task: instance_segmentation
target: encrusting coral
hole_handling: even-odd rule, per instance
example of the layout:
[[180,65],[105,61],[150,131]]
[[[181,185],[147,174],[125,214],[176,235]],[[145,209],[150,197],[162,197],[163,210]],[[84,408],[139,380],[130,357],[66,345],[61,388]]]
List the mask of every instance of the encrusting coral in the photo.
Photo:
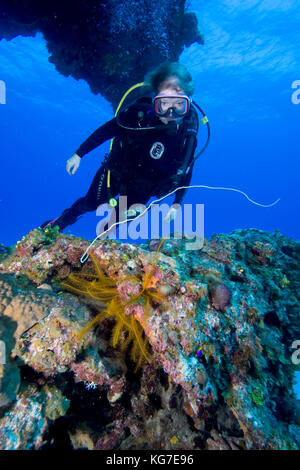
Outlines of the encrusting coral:
[[[292,347],[299,334],[300,243],[288,238],[276,231],[272,234],[255,229],[236,230],[230,234],[215,235],[198,251],[186,250],[185,240],[168,239],[157,251],[157,240],[138,245],[103,239],[94,246],[91,259],[81,266],[80,257],[90,243],[86,240],[58,233],[48,233],[37,229],[27,233],[11,253],[5,252],[0,260],[0,272],[5,288],[0,299],[3,324],[13,328],[2,330],[6,343],[7,358],[2,384],[5,395],[0,408],[0,449],[50,448],[59,443],[60,436],[54,433],[57,420],[64,425],[64,440],[71,436],[70,446],[102,450],[115,449],[156,449],[169,450],[202,449],[295,449],[300,448],[299,403],[293,391],[295,363]],[[136,346],[135,357],[138,373],[134,374],[125,348],[131,345]],[[4,384],[12,383],[12,365],[20,373],[11,392]],[[61,292],[62,281],[73,286],[73,292]],[[146,352],[137,343],[138,338],[145,342],[149,341]],[[43,298],[41,317],[35,313]],[[48,409],[50,395],[55,409]],[[91,331],[100,319],[100,327]],[[133,332],[132,321],[139,331]],[[118,347],[111,347],[109,339]]]
[[[132,342],[131,352],[131,358],[136,364],[136,372],[144,361],[150,362],[150,348],[148,340],[141,325],[134,315],[130,314],[130,306],[137,305],[142,305],[144,317],[147,318],[152,301],[161,305],[165,302],[165,298],[162,294],[155,291],[155,287],[157,282],[154,273],[157,256],[164,240],[162,239],[159,245],[155,256],[148,270],[145,274],[142,279],[134,275],[124,277],[120,279],[111,278],[105,275],[96,256],[91,253],[90,256],[94,266],[95,274],[89,273],[82,273],[72,274],[61,285],[74,293],[87,296],[107,304],[107,308],[99,313],[79,332],[78,337],[80,339],[94,326],[101,320],[108,317],[113,317],[115,321],[111,336],[111,346],[116,347],[119,343],[122,351],[125,351]],[[124,301],[117,287],[124,282],[132,282],[137,288],[137,293],[130,296],[128,300]]]

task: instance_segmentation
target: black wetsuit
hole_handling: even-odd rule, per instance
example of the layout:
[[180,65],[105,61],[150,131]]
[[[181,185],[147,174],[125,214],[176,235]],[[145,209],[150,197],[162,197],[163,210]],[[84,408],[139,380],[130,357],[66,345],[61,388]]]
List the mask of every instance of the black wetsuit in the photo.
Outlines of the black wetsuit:
[[[193,107],[179,125],[174,121],[164,125],[153,111],[151,100],[143,98],[119,114],[118,119],[113,119],[101,126],[84,141],[76,151],[76,154],[82,157],[109,139],[114,138],[113,146],[108,159],[104,162],[96,173],[87,194],[79,199],[58,218],[53,225],[59,225],[61,230],[67,226],[73,224],[81,214],[91,211],[96,210],[99,205],[108,202],[107,177],[107,171],[110,170],[110,196],[116,198],[118,194],[127,196],[127,205],[128,209],[134,203],[145,204],[152,196],[161,197],[179,186],[188,186],[192,175],[193,157],[197,143],[196,137],[198,124],[197,114]],[[175,203],[180,203],[184,195],[185,190],[180,190],[175,193]],[[132,130],[126,129],[122,126],[142,129],[140,130]]]

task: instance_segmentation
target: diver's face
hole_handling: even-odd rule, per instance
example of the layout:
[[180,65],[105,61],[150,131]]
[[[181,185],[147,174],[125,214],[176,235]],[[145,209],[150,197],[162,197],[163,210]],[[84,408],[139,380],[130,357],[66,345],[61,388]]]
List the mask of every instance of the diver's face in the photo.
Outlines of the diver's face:
[[162,114],[167,113],[168,110],[172,110],[173,109],[178,112],[178,114],[182,113],[184,108],[185,108],[185,98],[182,98],[178,95],[170,97],[168,93],[164,98],[164,95],[159,95],[163,97],[160,100],[160,110]]
[[[179,86],[178,77],[169,77],[163,81],[160,86],[158,91],[160,95],[165,95],[166,99],[162,102],[162,106],[166,112],[169,108],[174,107],[180,109],[182,105],[180,102],[180,98],[178,98],[178,103],[167,99],[168,96],[172,96],[176,95],[185,94],[184,90]],[[158,117],[165,125],[172,121],[176,121],[180,122],[181,118],[170,116],[166,117]]]

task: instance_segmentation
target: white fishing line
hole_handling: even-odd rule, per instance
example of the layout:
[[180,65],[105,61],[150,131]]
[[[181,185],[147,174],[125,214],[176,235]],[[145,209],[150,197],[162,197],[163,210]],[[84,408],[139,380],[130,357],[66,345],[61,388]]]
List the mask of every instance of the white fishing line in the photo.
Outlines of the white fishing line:
[[281,199],[279,198],[271,204],[262,204],[257,202],[253,200],[244,192],[240,190],[233,188],[221,187],[217,187],[202,185],[192,185],[190,186],[182,186],[177,188],[171,192],[164,196],[150,203],[150,205],[141,213],[133,219],[127,219],[123,221],[116,222],[113,224],[106,230],[98,235],[90,244],[80,259],[81,263],[84,263],[88,258],[88,253],[90,249],[98,239],[109,231],[115,226],[125,223],[129,221],[135,220],[141,217],[150,209],[153,204],[157,203],[181,189],[198,188],[212,189],[219,190],[225,190],[232,191],[240,193],[246,197],[250,202],[254,204],[264,208],[271,207],[278,203]]

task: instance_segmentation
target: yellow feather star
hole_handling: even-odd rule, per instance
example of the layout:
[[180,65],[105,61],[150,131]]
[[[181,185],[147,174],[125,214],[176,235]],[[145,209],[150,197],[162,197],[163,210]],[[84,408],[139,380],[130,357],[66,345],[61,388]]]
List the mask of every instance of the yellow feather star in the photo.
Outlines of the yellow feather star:
[[[111,345],[115,348],[120,341],[121,350],[126,350],[132,341],[131,358],[136,364],[136,372],[144,361],[150,362],[150,346],[147,337],[144,333],[144,329],[134,315],[127,315],[124,310],[130,305],[135,305],[139,299],[143,299],[145,318],[147,317],[151,303],[153,302],[161,304],[166,302],[164,296],[154,290],[159,280],[153,275],[159,251],[164,240],[162,239],[149,269],[141,279],[137,276],[127,276],[117,280],[106,276],[102,270],[100,263],[96,256],[91,253],[90,256],[94,266],[95,274],[80,273],[78,274],[71,274],[66,281],[62,282],[62,286],[75,293],[80,295],[84,295],[100,301],[105,302],[107,306],[105,310],[100,312],[79,332],[78,337],[80,339],[93,327],[101,320],[108,317],[113,317],[116,321],[112,331],[111,340]],[[135,282],[142,285],[142,289],[138,294],[134,295],[124,304],[117,289],[118,284],[127,280]],[[121,340],[123,330],[127,335],[124,341]]]

